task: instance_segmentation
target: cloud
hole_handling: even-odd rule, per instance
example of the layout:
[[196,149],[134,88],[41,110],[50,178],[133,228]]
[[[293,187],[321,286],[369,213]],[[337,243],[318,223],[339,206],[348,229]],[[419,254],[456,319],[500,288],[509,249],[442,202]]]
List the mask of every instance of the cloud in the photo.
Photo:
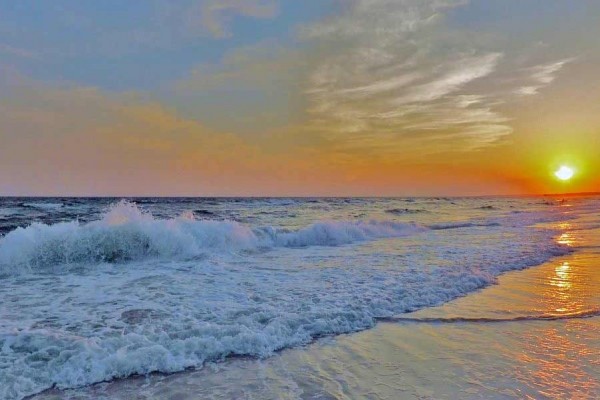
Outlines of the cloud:
[[309,65],[304,52],[285,47],[276,40],[265,40],[252,45],[237,48],[227,52],[216,62],[208,62],[199,64],[181,78],[173,82],[164,89],[164,97],[177,104],[178,109],[186,115],[200,119],[214,128],[224,130],[232,130],[240,134],[259,134],[274,127],[289,125],[292,119],[297,120],[302,111],[298,105],[302,100],[301,95],[300,78]]
[[574,61],[574,58],[569,58],[549,63],[539,65],[526,69],[531,74],[528,78],[530,83],[517,89],[515,93],[522,96],[528,96],[538,94],[539,90],[549,85],[555,80],[558,73],[565,65]]
[[233,85],[252,86],[263,85],[267,86],[271,83],[287,79],[291,74],[306,66],[306,63],[299,52],[285,48],[275,40],[268,40],[251,45],[236,48],[228,52],[216,63],[203,63],[196,66],[184,77],[174,82],[171,87],[179,94],[185,94],[196,93],[218,87]]
[[[62,62],[70,63],[92,58],[100,62],[106,57],[118,57],[126,55],[138,56],[153,50],[179,50],[185,48],[201,57],[204,53],[198,51],[198,45],[218,46],[205,39],[220,39],[232,37],[234,24],[238,18],[263,19],[276,17],[279,11],[278,0],[153,0],[121,3],[113,2],[100,6],[93,2],[81,2],[57,1],[50,5],[44,3],[30,2],[19,7],[3,7],[7,10],[0,10],[0,56],[6,55],[43,62],[52,59]],[[181,59],[173,59],[174,64],[180,63]]]
[[338,38],[342,39],[355,38],[362,41],[375,35],[392,41],[419,30],[423,27],[434,23],[444,10],[466,4],[467,0],[353,0],[348,2],[347,12],[312,25],[303,27],[301,33],[303,37],[315,39],[325,39]]
[[[0,158],[4,162],[0,174],[0,194],[46,195],[262,195],[319,193],[334,194],[336,191],[323,191],[323,187],[333,190],[344,178],[331,155],[306,146],[289,143],[289,134],[245,137],[226,131],[212,129],[193,119],[187,118],[162,104],[137,94],[113,94],[89,87],[54,87],[31,81],[17,87],[4,88],[0,104]],[[306,183],[306,177],[318,174],[323,178],[310,184]]]
[[309,126],[327,136],[334,147],[348,152],[374,154],[395,152],[404,156],[410,147],[414,152],[434,153],[471,151],[499,144],[514,131],[511,125],[511,117],[503,114],[503,104],[511,102],[515,94],[537,94],[539,89],[552,83],[560,69],[573,59],[566,59],[529,68],[527,80],[514,79],[520,67],[512,61],[522,49],[502,48],[492,40],[481,40],[472,32],[450,28],[446,22],[447,11],[469,4],[462,0],[356,0],[346,4],[341,13],[323,21],[301,28],[300,37],[314,42],[316,55],[305,88]]
[[[185,118],[157,103],[132,95],[111,95],[92,88],[59,88],[35,85],[11,89],[10,95],[0,100],[0,138],[3,144],[0,155],[6,166],[0,174],[0,187],[21,187],[20,192],[31,193],[91,194],[98,193],[115,194],[156,193],[154,186],[159,184],[161,193],[210,192],[218,184],[213,180],[220,176],[225,180],[245,175],[244,171],[255,171],[255,152],[252,145],[229,133],[210,130],[199,123]],[[241,157],[245,168],[240,168],[240,163],[236,157]]]
[[418,102],[430,102],[441,98],[455,92],[468,83],[476,79],[484,77],[493,72],[498,62],[502,55],[501,53],[491,53],[473,57],[466,57],[460,60],[450,67],[450,71],[437,78],[418,86],[414,87],[401,97],[394,100],[394,104],[402,104]]
[[[4,160],[0,175],[0,193],[59,194],[276,195],[289,194],[404,194],[421,184],[436,194],[445,183],[451,193],[458,179],[469,174],[490,182],[523,147],[521,164],[545,142],[556,152],[565,137],[572,137],[579,120],[584,126],[594,113],[581,111],[595,104],[585,83],[594,80],[594,63],[579,63],[577,72],[565,86],[556,81],[573,60],[565,51],[587,54],[571,46],[557,48],[549,36],[546,44],[531,44],[529,35],[505,36],[504,25],[478,25],[478,33],[466,30],[460,9],[468,3],[461,0],[352,0],[334,2],[340,7],[323,19],[300,27],[293,42],[287,36],[262,40],[263,33],[240,40],[261,42],[233,49],[239,41],[202,40],[231,37],[239,17],[272,18],[278,13],[276,1],[240,0],[157,0],[122,10],[124,15],[96,21],[91,8],[65,7],[85,15],[66,16],[63,8],[49,10],[48,26],[26,40],[6,39],[9,44],[37,44],[36,53],[0,44],[0,54],[21,67],[35,55],[56,67],[71,59],[76,70],[79,58],[102,61],[96,73],[108,79],[106,55],[132,54],[117,65],[131,64],[137,75],[140,63],[167,55],[174,59],[154,66],[162,71],[155,87],[144,95],[114,93],[86,87],[44,85],[22,75],[18,69],[0,62],[0,159]],[[522,107],[522,96],[534,96],[553,83],[557,93],[577,93],[577,96],[556,96],[533,107]],[[531,146],[520,146],[538,123],[540,135]],[[60,35],[44,35],[58,31],[60,22],[68,26]],[[584,142],[586,147],[595,134],[592,126]],[[72,55],[61,59],[49,57],[55,52]],[[561,132],[553,138],[546,135],[554,129]],[[574,107],[568,114],[562,110],[565,105]],[[41,66],[22,70],[42,71]],[[509,168],[518,170],[517,160]]]
[[294,141],[311,134],[308,126],[291,126],[270,134],[248,137],[212,129],[157,102],[136,94],[111,94],[94,88],[78,87],[54,87],[31,81],[17,87],[12,87],[0,100],[0,158],[4,161],[0,173],[0,193],[18,195],[111,195],[115,196],[148,195],[365,195],[375,192],[392,195],[398,193],[397,186],[389,184],[393,182],[417,190],[419,171],[410,176],[399,174],[403,167],[386,159],[386,148],[382,146],[380,158],[360,159],[332,148]]
[[31,51],[24,49],[15,47],[0,43],[0,54],[6,54],[12,56],[29,59],[33,59],[38,58],[37,54]]
[[492,77],[503,57],[503,52],[478,49],[465,34],[452,42],[447,41],[443,15],[446,10],[464,5],[466,1],[438,0],[357,0],[341,15],[301,29],[301,37],[317,41],[320,52],[309,78],[305,92],[309,105],[308,111],[311,124],[334,140],[339,148],[365,152],[397,149],[401,152],[408,142],[411,146],[445,151],[449,149],[466,150],[487,146],[512,132],[512,128],[506,124],[508,119],[493,110],[498,98],[470,85],[480,80]]
[[236,15],[258,18],[272,18],[276,16],[278,12],[278,7],[277,3],[271,0],[208,0],[198,4],[200,17],[199,21],[202,27],[215,38],[224,38],[231,37],[230,23],[232,18]]

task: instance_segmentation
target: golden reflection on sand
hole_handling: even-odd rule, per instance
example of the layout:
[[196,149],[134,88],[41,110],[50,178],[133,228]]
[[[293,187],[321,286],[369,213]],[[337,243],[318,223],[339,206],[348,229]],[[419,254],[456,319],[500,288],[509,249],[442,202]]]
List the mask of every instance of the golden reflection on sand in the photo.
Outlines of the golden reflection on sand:
[[[594,325],[583,321],[570,320],[564,322],[564,325],[553,325],[547,328],[533,330],[525,336],[523,352],[517,356],[524,368],[516,377],[527,384],[538,388],[539,394],[550,398],[557,398],[590,399],[595,398],[589,393],[597,393],[599,383],[596,377],[584,366],[588,363],[581,361],[590,359],[590,351],[594,351],[581,340],[577,340],[578,334],[583,333],[588,336],[593,334]],[[530,399],[540,398],[536,397],[525,396]]]
[[[538,388],[538,394],[550,398],[573,398],[582,399],[593,398],[590,394],[598,391],[600,382],[581,360],[590,360],[590,354],[596,350],[588,345],[586,340],[580,340],[582,336],[590,338],[599,334],[597,324],[592,321],[582,320],[565,320],[556,324],[539,324],[539,329],[533,329],[523,338],[523,351],[516,353],[524,368],[518,375],[523,382]],[[584,266],[577,256],[566,261],[561,261],[552,268],[548,268],[544,280],[539,288],[538,309],[547,313],[570,314],[587,310],[595,305],[589,301],[597,287],[593,282],[598,279],[590,275],[590,270]],[[576,236],[577,231],[571,222],[562,222],[555,225],[562,233],[556,239],[557,243],[572,247],[581,241]],[[526,398],[538,398],[527,395]]]

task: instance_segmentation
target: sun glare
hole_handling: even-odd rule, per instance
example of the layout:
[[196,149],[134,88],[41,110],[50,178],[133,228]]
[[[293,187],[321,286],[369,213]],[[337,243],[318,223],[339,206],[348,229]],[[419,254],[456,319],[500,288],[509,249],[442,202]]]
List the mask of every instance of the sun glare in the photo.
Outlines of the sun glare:
[[555,173],[554,173],[557,178],[561,180],[566,181],[572,178],[574,174],[574,169],[570,167],[562,165]]

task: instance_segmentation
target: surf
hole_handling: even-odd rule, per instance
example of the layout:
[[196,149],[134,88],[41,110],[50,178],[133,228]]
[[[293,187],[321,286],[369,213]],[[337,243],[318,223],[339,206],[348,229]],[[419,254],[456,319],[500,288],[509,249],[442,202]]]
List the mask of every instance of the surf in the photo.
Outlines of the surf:
[[291,230],[270,226],[252,227],[235,221],[196,219],[193,212],[186,212],[177,217],[169,219],[159,219],[140,209],[135,203],[120,201],[109,208],[99,220],[81,224],[78,220],[52,224],[34,223],[24,228],[17,228],[0,239],[0,270],[6,273],[30,272],[52,266],[77,263],[125,262],[152,258],[182,260],[193,258],[206,253],[227,253],[277,247],[337,246],[376,239],[409,236],[428,229],[413,223],[404,223],[384,220],[350,221],[319,221],[297,230]]

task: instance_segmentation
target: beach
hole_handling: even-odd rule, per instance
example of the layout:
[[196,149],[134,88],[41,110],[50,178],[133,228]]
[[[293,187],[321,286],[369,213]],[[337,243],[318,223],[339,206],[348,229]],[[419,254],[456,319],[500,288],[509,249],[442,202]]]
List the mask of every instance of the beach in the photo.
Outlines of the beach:
[[[354,334],[322,339],[304,348],[284,351],[267,360],[236,359],[213,365],[198,371],[162,376],[141,377],[97,385],[86,390],[47,393],[35,399],[82,398],[153,399],[162,398],[185,399],[189,398],[350,399],[370,398],[377,399],[499,398],[564,398],[593,399],[600,396],[600,318],[597,314],[600,307],[600,257],[596,249],[555,259],[543,265],[501,276],[497,285],[438,307],[413,313],[410,317],[440,319],[457,318],[490,319],[486,321],[445,323],[441,322],[381,322],[372,330]],[[514,318],[553,315],[569,316],[583,311],[596,311],[588,318],[509,321]]]
[[[372,330],[354,334],[322,339],[306,347],[284,351],[267,360],[237,359],[209,366],[202,370],[171,375],[142,377],[101,384],[85,390],[48,393],[35,399],[82,398],[147,399],[169,398],[246,399],[489,399],[549,399],[562,398],[595,399],[600,395],[600,256],[596,249],[559,258],[540,266],[509,273],[500,277],[497,285],[438,307],[413,313],[410,317],[444,319],[459,317],[490,320],[470,322],[381,322]],[[567,316],[567,319],[541,320],[533,319],[545,315]],[[590,318],[568,318],[571,314],[592,311]],[[535,317],[530,320],[509,321],[521,317]]]
[[526,398],[597,398],[600,393],[600,263],[598,222],[594,203],[584,202],[574,217],[567,203],[560,206],[562,218],[537,224],[535,229],[549,229],[554,232],[553,241],[574,251],[554,257],[540,265],[499,275],[495,284],[436,306],[380,318],[373,328],[362,332],[317,338],[308,344],[278,351],[269,357],[232,356],[222,361],[205,363],[203,368],[172,374],[155,373],[65,390],[52,389],[33,398],[38,399],[97,399],[192,399],[196,398],[231,399],[351,399]]

